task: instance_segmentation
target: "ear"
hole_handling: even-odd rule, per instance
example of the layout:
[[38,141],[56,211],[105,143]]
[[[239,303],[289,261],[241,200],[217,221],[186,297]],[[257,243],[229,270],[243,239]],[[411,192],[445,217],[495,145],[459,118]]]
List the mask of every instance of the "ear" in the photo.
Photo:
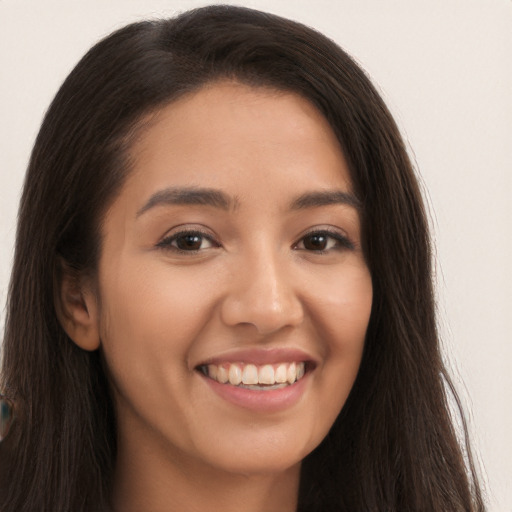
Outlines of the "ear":
[[92,280],[79,275],[66,264],[61,262],[59,275],[56,281],[56,288],[55,307],[58,319],[64,330],[74,343],[83,349],[89,351],[97,350],[100,346],[99,325],[99,310],[97,298],[92,285]]

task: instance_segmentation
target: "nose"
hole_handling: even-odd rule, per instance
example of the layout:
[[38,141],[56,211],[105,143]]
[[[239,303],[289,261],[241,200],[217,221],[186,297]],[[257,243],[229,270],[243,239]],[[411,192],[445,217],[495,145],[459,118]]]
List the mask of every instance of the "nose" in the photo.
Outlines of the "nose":
[[239,262],[234,270],[228,292],[224,299],[221,309],[221,316],[224,323],[229,326],[244,325],[252,325],[260,335],[270,335],[286,327],[293,327],[301,324],[304,317],[303,305],[297,292],[297,284],[293,278],[292,263],[280,261],[277,255],[263,255],[260,250],[258,256]]

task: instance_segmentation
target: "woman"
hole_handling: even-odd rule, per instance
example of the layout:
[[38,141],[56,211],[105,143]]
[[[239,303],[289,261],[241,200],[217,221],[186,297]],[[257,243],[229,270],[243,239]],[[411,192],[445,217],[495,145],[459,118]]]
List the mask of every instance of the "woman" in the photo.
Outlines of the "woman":
[[421,195],[396,124],[363,71],[334,43],[304,26],[271,15],[241,8],[218,6],[191,11],[175,19],[129,25],[97,44],[81,61],[62,86],[48,112],[35,145],[22,198],[5,334],[1,390],[15,405],[15,419],[1,447],[3,510],[231,510],[330,511],[339,510],[484,510],[468,446],[459,448],[447,405],[446,390],[454,393],[440,357],[434,312],[429,239]]

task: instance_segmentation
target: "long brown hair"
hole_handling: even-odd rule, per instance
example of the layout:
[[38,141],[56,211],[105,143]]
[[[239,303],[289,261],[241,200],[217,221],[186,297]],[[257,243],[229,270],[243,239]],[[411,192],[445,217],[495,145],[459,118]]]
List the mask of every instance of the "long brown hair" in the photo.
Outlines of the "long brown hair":
[[77,273],[94,273],[101,253],[101,219],[131,170],[126,151],[142,128],[140,121],[146,114],[211,81],[228,78],[255,86],[265,86],[298,93],[313,103],[326,117],[337,136],[349,164],[355,191],[361,202],[364,250],[373,279],[374,299],[361,368],[348,400],[324,442],[303,461],[299,501],[299,511],[483,511],[483,505],[468,445],[460,448],[447,404],[447,393],[455,393],[440,356],[431,273],[431,249],[423,202],[412,167],[395,122],[367,76],[340,47],[316,31],[280,17],[240,7],[214,6],[190,11],[174,19],[136,23],[119,30],[92,48],[67,78],[50,107],[38,135],[27,172],[20,208],[14,263],[9,291],[0,390],[16,403],[16,418],[8,437],[0,444],[0,501],[3,512],[80,512],[100,510],[107,506],[116,453],[116,427],[111,398],[100,352],[83,352],[66,336],[56,317],[54,299],[63,263]]

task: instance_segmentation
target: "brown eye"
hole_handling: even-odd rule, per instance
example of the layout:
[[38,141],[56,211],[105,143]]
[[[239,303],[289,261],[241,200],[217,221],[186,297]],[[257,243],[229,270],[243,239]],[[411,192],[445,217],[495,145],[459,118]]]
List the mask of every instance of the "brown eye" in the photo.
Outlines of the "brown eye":
[[202,245],[204,236],[196,234],[187,234],[177,237],[175,240],[175,244],[177,248],[181,250],[196,251],[200,249]]
[[169,236],[162,240],[158,245],[158,247],[179,252],[197,252],[214,247],[218,246],[210,237],[200,232],[194,231],[184,231]]
[[354,245],[347,237],[340,233],[327,231],[315,231],[317,232],[312,232],[306,235],[296,244],[295,248],[298,249],[312,252],[323,253],[331,250],[354,249]]
[[312,234],[307,236],[303,238],[303,243],[304,249],[314,251],[322,251],[326,249],[328,245],[329,239],[330,237],[324,234],[320,233],[318,234]]

